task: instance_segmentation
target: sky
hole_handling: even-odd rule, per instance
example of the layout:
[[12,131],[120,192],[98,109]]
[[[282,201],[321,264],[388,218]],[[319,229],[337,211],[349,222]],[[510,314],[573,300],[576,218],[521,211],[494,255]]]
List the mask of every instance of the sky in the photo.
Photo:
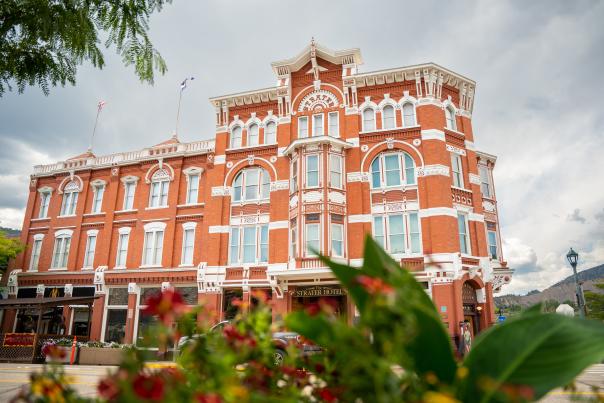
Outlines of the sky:
[[174,130],[179,84],[185,77],[195,76],[184,93],[179,134],[182,141],[209,139],[214,136],[214,111],[208,97],[273,86],[277,82],[269,63],[297,55],[313,36],[320,45],[333,49],[360,48],[364,59],[361,72],[433,62],[477,81],[473,115],[473,128],[478,149],[499,156],[494,174],[505,260],[515,271],[512,283],[504,287],[503,293],[521,293],[546,287],[571,274],[565,255],[571,246],[580,253],[579,270],[604,263],[604,105],[601,100],[604,87],[604,2],[600,1],[377,1],[288,1],[176,0],[151,18],[151,39],[168,64],[168,73],[157,77],[153,86],[138,82],[132,67],[125,67],[113,49],[105,51],[107,65],[101,71],[88,65],[79,67],[76,86],[55,87],[47,97],[36,87],[27,88],[24,94],[5,93],[0,102],[0,226],[21,228],[28,191],[28,179],[34,165],[56,162],[87,150],[99,99],[107,102],[99,121],[94,148],[97,155],[144,148],[168,139]]

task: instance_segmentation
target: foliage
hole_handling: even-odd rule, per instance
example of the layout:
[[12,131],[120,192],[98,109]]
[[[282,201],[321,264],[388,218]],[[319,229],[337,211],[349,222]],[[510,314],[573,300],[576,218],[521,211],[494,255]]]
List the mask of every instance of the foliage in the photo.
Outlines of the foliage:
[[111,348],[116,349],[120,348],[123,349],[133,347],[130,345],[124,344],[120,344],[115,342],[111,342],[91,341],[86,341],[88,342],[84,342],[78,343],[78,347],[102,348]]
[[[584,293],[587,307],[587,314],[589,318],[595,319],[604,320],[604,294],[591,291],[587,291]],[[598,288],[604,290],[604,283],[594,284]]]
[[3,0],[0,4],[0,97],[7,88],[12,91],[11,83],[16,83],[19,93],[23,92],[26,86],[39,85],[47,96],[49,92],[49,85],[75,84],[77,67],[87,61],[95,67],[102,68],[105,64],[104,56],[99,46],[101,36],[105,37],[104,45],[107,49],[113,45],[125,65],[134,67],[136,73],[141,81],[153,83],[155,70],[165,74],[166,65],[160,54],[153,46],[148,35],[150,15],[172,0]]
[[[541,313],[541,306],[536,306],[484,332],[475,340],[473,348],[463,361],[455,357],[450,339],[431,300],[409,271],[404,270],[369,238],[366,243],[363,268],[354,268],[324,259],[352,299],[360,314],[358,322],[351,326],[335,315],[334,305],[328,298],[286,317],[286,327],[324,348],[322,353],[303,357],[297,344],[292,344],[282,365],[275,364],[270,307],[270,302],[251,307],[240,301],[233,304],[240,310],[235,320],[219,331],[210,331],[208,315],[201,306],[185,313],[181,297],[170,291],[147,301],[147,313],[158,317],[159,326],[150,330],[144,340],[150,346],[158,344],[161,352],[185,335],[189,341],[182,346],[176,367],[153,370],[144,367],[144,362],[155,357],[149,349],[128,349],[125,359],[115,373],[102,380],[98,388],[101,399],[118,402],[153,401],[249,402],[519,402],[537,400],[554,388],[569,384],[582,370],[604,358],[604,323]],[[24,401],[54,401],[49,398],[36,400],[33,385],[22,394]],[[63,381],[64,401],[79,401]],[[43,374],[51,379],[60,375],[60,369],[52,367]],[[266,299],[261,293],[256,299]]]
[[552,313],[556,312],[556,308],[561,304],[555,299],[549,299],[543,302],[543,308],[544,312],[551,313]]
[[8,265],[9,261],[17,256],[21,252],[26,248],[24,246],[18,238],[8,238],[4,232],[0,231],[0,275],[6,272]]

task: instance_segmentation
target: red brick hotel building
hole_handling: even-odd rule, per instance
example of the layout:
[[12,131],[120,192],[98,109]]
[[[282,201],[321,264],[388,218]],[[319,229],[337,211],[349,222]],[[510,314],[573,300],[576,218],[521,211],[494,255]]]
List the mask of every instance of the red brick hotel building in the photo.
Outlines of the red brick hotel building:
[[[189,304],[205,303],[223,318],[231,317],[233,297],[248,299],[255,288],[271,292],[275,319],[326,294],[338,300],[341,314],[353,321],[356,309],[330,272],[310,251],[309,246],[352,266],[361,264],[364,235],[371,234],[400,263],[410,268],[432,298],[451,334],[456,335],[460,321],[470,320],[476,332],[494,322],[493,294],[512,277],[502,257],[497,208],[492,173],[496,158],[475,149],[471,120],[476,82],[432,63],[365,73],[358,71],[362,61],[359,49],[332,51],[313,42],[294,58],[271,63],[277,82],[273,87],[211,98],[216,118],[215,139],[182,144],[176,137],[146,149],[97,157],[90,152],[52,165],[34,167],[21,239],[28,246],[8,275],[9,298],[97,295],[91,314],[91,339],[135,343],[150,320],[139,314],[147,294],[171,286],[181,291]],[[87,306],[61,307],[67,332],[84,336],[88,333]],[[27,331],[37,320],[37,312],[10,310],[3,317],[3,332]],[[42,316],[43,334],[58,331],[51,314]]]

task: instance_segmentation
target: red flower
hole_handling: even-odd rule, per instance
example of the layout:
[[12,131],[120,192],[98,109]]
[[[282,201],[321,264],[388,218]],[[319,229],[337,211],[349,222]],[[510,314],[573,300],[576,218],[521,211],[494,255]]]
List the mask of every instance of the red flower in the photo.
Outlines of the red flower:
[[200,393],[195,396],[196,401],[199,403],[221,403],[222,401],[221,397],[218,394],[214,393]]
[[364,275],[360,275],[356,277],[356,282],[364,288],[368,293],[372,295],[383,294],[388,294],[394,292],[394,288],[379,278],[372,277]]
[[326,402],[336,402],[338,399],[336,395],[329,389],[327,388],[323,388],[318,391],[318,394],[321,399]]
[[140,374],[133,380],[133,389],[135,393],[138,397],[142,399],[155,400],[162,400],[164,395],[165,386],[164,381],[160,376],[156,375],[148,375]]
[[53,360],[62,360],[66,357],[66,353],[65,350],[54,344],[49,343],[44,345],[42,349],[42,354],[46,357],[50,357],[52,361]]
[[157,315],[162,322],[166,325],[171,324],[175,318],[186,312],[187,308],[181,295],[181,294],[171,289],[167,289],[161,293],[150,296],[145,302],[147,306],[143,312],[148,315]]
[[251,294],[253,298],[264,304],[266,304],[268,300],[268,295],[266,291],[264,290],[254,290]]
[[110,401],[116,399],[119,395],[119,387],[116,382],[114,378],[105,378],[100,381],[97,387],[98,392],[101,397]]

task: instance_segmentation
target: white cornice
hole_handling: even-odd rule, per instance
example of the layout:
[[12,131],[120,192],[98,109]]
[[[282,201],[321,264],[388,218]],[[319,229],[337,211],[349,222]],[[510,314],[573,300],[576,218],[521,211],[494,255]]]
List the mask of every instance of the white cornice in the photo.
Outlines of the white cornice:
[[345,148],[350,148],[355,145],[341,139],[329,136],[314,136],[310,137],[299,139],[294,140],[283,152],[284,155],[288,155],[295,149],[305,145],[314,144],[329,144],[340,147]]

